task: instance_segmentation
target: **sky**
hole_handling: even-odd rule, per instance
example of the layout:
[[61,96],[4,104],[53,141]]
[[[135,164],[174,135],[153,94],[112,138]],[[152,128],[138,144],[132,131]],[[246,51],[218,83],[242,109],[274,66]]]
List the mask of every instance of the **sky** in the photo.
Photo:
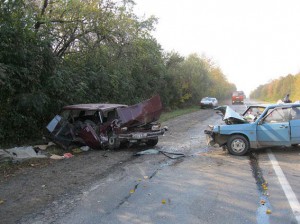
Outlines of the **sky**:
[[155,30],[152,34],[166,52],[174,51],[183,56],[188,56],[189,54],[196,53],[200,56],[204,55],[212,59],[222,70],[228,81],[235,84],[238,90],[243,90],[247,95],[261,84],[265,84],[280,77],[290,74],[294,75],[300,72],[300,0],[134,0],[136,4],[135,7],[135,13],[141,17],[143,16],[148,17],[152,15],[158,18],[158,23]]

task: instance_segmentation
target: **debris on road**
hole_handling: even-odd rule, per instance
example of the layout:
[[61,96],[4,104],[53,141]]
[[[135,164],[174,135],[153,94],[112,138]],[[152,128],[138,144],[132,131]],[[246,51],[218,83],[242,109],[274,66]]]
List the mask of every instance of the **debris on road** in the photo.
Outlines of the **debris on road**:
[[55,143],[54,143],[50,141],[50,143],[49,141],[47,145],[37,145],[33,146],[33,149],[38,150],[45,150],[49,147],[55,145]]
[[57,154],[53,154],[49,157],[51,158],[49,159],[60,160],[64,159],[64,156],[56,155]]
[[28,147],[17,147],[9,149],[0,150],[0,160],[2,160],[2,158],[10,158],[10,159],[18,161],[27,159],[36,158],[47,158],[47,156],[43,154],[39,149],[39,151],[33,150],[35,149],[31,146],[26,146]]
[[160,153],[171,159],[176,159],[181,157],[185,157],[185,154],[183,153],[171,152],[159,150],[153,149],[149,149],[147,150],[143,150],[145,151],[138,152],[134,154],[135,156],[146,155],[155,155]]
[[67,159],[72,158],[74,156],[70,153],[64,153],[63,157]]
[[145,151],[138,152],[135,154],[133,154],[137,156],[140,155],[153,155],[158,154],[161,152],[159,150],[153,149],[149,149],[147,150],[143,150]]

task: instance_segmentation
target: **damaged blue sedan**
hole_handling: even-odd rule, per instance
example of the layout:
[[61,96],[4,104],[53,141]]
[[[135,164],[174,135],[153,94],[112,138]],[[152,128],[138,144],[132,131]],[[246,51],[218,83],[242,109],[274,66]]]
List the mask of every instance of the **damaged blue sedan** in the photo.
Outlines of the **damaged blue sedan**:
[[228,150],[231,154],[240,156],[246,154],[251,149],[276,146],[285,146],[287,147],[300,145],[300,103],[294,104],[288,104],[260,105],[249,106],[244,113],[240,114],[236,112],[228,106],[224,106],[216,108],[217,112],[222,116],[225,123],[224,125],[219,125],[211,126],[203,132],[206,134],[208,145],[222,147]]

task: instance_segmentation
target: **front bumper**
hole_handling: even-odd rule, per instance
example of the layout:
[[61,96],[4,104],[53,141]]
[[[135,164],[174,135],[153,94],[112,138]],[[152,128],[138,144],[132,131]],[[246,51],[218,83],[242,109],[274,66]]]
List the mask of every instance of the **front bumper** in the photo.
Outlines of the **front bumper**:
[[200,107],[205,108],[212,108],[213,106],[213,104],[200,103]]
[[214,133],[210,130],[204,130],[204,134],[206,135],[206,142],[208,146],[215,146],[217,144],[214,139]]
[[168,128],[163,128],[157,131],[143,132],[133,132],[124,134],[120,134],[117,136],[121,139],[130,141],[135,140],[143,140],[148,139],[155,138],[164,134],[167,129]]

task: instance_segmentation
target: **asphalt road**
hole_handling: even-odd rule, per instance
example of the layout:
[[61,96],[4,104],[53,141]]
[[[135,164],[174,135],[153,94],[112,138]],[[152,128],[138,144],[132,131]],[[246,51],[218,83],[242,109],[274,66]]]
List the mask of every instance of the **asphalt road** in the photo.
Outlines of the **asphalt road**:
[[[24,221],[24,223],[113,223],[197,223],[257,223],[261,224],[276,223],[299,223],[300,176],[299,169],[300,147],[263,149],[242,157],[233,156],[219,148],[212,148],[206,146],[203,130],[210,124],[222,123],[221,119],[213,110],[207,109],[167,122],[170,130],[160,141],[154,149],[185,154],[185,158],[171,159],[162,154],[154,155],[143,155],[129,163],[124,164],[122,168],[99,180],[95,179],[94,184],[72,198],[72,209],[68,208],[70,201],[61,200],[55,210],[49,209],[29,220]],[[234,105],[233,108],[239,112],[245,109],[245,105]]]

